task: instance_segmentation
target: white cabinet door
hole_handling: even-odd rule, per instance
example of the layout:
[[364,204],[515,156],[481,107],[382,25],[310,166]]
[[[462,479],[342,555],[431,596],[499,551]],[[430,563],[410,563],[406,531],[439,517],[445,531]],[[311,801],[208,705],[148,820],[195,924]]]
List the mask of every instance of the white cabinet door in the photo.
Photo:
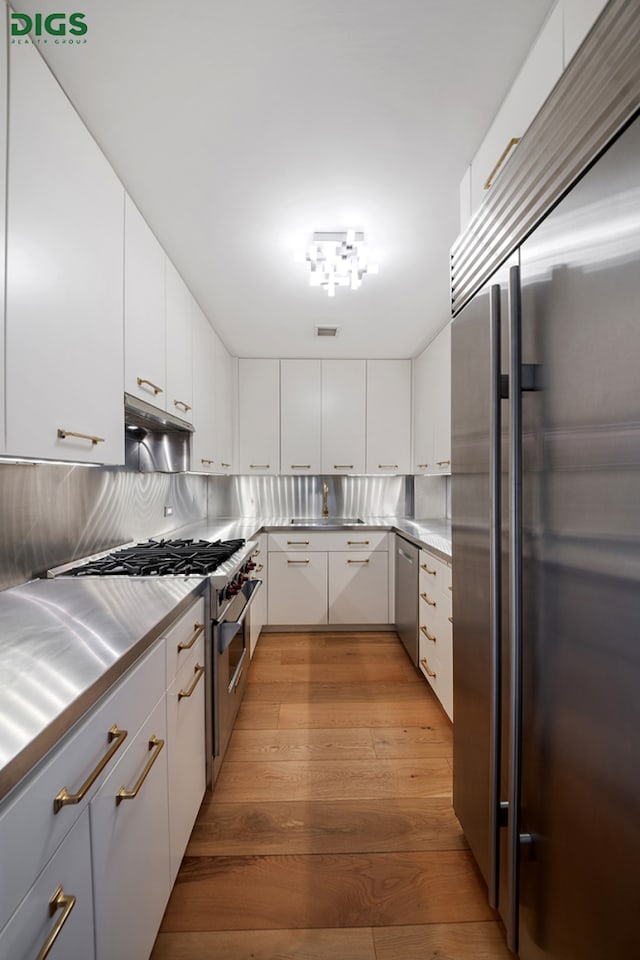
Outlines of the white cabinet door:
[[204,644],[203,634],[190,652],[189,658],[180,669],[167,691],[167,757],[168,767],[170,883],[173,885],[206,789],[205,721]]
[[210,473],[216,472],[215,401],[215,380],[214,382],[216,336],[206,317],[194,302],[193,329],[193,423],[194,429],[191,448],[191,470]]
[[195,310],[195,302],[192,295],[171,261],[165,255],[165,301],[166,323],[166,396],[165,407],[168,412],[191,423],[193,418],[193,326]]
[[406,474],[410,472],[411,416],[411,360],[368,360],[367,367],[366,474]]
[[[163,695],[90,805],[97,960],[113,960],[121,957],[130,960],[148,960],[170,892],[167,759],[166,740],[166,699]],[[116,802],[123,790],[132,793],[139,787],[138,795]],[[153,761],[145,779],[141,782],[149,761]]]
[[328,615],[327,608],[327,554],[323,552],[315,553],[310,552],[302,554],[269,553],[268,585],[268,605],[269,623],[280,625],[311,624],[326,624]]
[[[8,106],[8,86],[6,82],[0,89],[0,453],[5,451],[5,391],[4,387],[5,367],[5,270],[6,205],[7,110]],[[6,77],[8,68],[7,59],[7,16],[0,16],[0,76]]]
[[388,623],[389,612],[388,605],[389,586],[388,579],[388,554],[382,551],[371,553],[361,553],[335,552],[329,553],[328,584],[329,624],[379,624]]
[[322,472],[326,474],[365,473],[366,412],[366,360],[322,360]]
[[218,336],[214,334],[215,347],[214,356],[214,436],[216,460],[214,469],[217,474],[230,474],[234,468],[234,458],[233,443],[235,407],[235,362]]
[[433,426],[433,457],[436,473],[451,474],[451,329],[448,325],[436,338],[431,346],[432,355],[431,378],[431,406],[434,413]]
[[433,446],[434,420],[430,406],[431,400],[431,355],[427,347],[413,362],[413,472],[419,474],[427,473],[434,469]]
[[[563,70],[563,5],[560,1],[552,11],[498,112],[472,162],[471,177],[471,193],[472,215],[477,210],[486,194],[485,184],[505,150],[514,138],[522,137],[559,78]],[[506,165],[510,151],[492,181],[502,172]]]
[[[0,957],[12,960],[37,957],[57,927],[59,931],[47,956],[49,960],[69,960],[74,957],[89,960],[95,956],[94,937],[89,812],[85,809],[78,820],[38,878],[0,935]],[[5,864],[4,869],[10,869],[10,864]]]
[[280,360],[281,417],[281,474],[312,475],[321,473],[321,360],[304,359],[306,360]]
[[239,457],[238,470],[240,474],[277,474],[279,470],[279,361],[270,359],[240,359],[238,366],[239,387],[238,392],[239,414]]
[[125,391],[161,408],[166,409],[165,302],[165,253],[131,198],[127,194],[125,198],[124,301],[125,339]]
[[124,457],[123,362],[123,270],[124,190],[106,160],[33,45],[11,45],[10,50],[10,90],[6,310],[6,390],[7,452],[13,455],[90,462],[123,463]]

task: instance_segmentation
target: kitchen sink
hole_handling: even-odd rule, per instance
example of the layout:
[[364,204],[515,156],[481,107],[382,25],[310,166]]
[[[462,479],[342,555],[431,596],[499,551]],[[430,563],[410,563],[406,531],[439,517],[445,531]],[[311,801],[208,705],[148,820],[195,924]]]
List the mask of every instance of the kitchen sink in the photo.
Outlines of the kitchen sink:
[[303,526],[309,528],[340,528],[348,526],[354,526],[365,522],[359,518],[331,517],[322,517],[320,518],[292,518],[290,522],[293,525]]

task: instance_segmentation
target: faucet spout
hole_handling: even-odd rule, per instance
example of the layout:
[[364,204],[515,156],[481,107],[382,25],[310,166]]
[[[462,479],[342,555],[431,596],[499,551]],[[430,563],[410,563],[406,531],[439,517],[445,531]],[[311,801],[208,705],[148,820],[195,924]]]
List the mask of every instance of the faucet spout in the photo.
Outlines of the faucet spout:
[[322,514],[323,518],[327,518],[329,516],[328,505],[328,484],[323,481],[322,489],[323,491],[323,503]]

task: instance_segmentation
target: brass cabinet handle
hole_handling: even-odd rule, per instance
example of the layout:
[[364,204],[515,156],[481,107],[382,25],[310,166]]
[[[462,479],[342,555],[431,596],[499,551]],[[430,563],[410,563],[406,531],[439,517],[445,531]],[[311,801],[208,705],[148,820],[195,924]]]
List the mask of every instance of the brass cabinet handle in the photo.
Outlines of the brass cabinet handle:
[[186,642],[182,641],[177,645],[177,651],[187,650],[192,648],[194,644],[197,639],[205,629],[205,625],[197,622],[194,625],[194,633],[190,641]]
[[357,564],[361,563],[363,564],[367,564],[369,563],[369,559],[348,559],[347,562],[349,564]]
[[261,552],[260,548],[256,548],[252,553],[251,556],[253,557],[257,557]]
[[436,601],[433,601],[429,599],[427,594],[423,592],[420,596],[427,604],[431,606],[436,607]]
[[417,464],[417,468],[420,469],[428,468],[429,464],[427,463],[423,463],[425,464]]
[[291,541],[287,540],[287,545],[309,545],[310,541],[309,540],[299,541]]
[[515,137],[510,140],[486,181],[483,189],[488,190],[492,185],[493,180],[512,149],[520,142],[521,138],[519,137]]
[[311,560],[307,559],[303,559],[305,560],[289,560],[286,562],[290,565],[295,564],[309,564]]
[[258,564],[256,567],[255,573],[258,574],[264,569],[264,565],[262,564]]
[[369,540],[363,541],[354,541],[348,540],[347,543],[349,545],[367,545],[371,544]]
[[270,469],[270,464],[249,464],[249,467],[253,469]]
[[138,386],[147,385],[151,387],[155,395],[163,392],[163,388],[158,386],[151,381],[147,379],[138,377],[137,382]]
[[201,463],[203,464],[212,465],[214,464],[214,460],[206,458],[201,458]]
[[105,438],[93,435],[89,435],[82,433],[66,430],[58,427],[57,434],[58,439],[65,439],[68,437],[72,437],[91,441],[91,445],[95,446],[101,442],[105,442]]
[[352,464],[334,464],[333,467],[335,469],[354,469],[354,465]]
[[121,730],[114,724],[107,733],[108,742],[113,742],[110,748],[80,788],[76,794],[70,794],[65,785],[54,799],[54,814],[58,813],[64,806],[81,802],[85,795],[125,740],[128,734],[128,730]]
[[436,672],[431,671],[428,665],[426,658],[421,658],[420,662],[423,667],[428,675],[429,676],[435,679],[437,675]]
[[381,469],[399,469],[398,465],[378,464],[378,468]]
[[120,788],[115,798],[116,805],[120,804],[122,800],[129,799],[134,799],[138,794],[152,767],[159,755],[164,745],[165,741],[152,735],[148,743],[148,748],[150,751],[156,748],[154,753],[147,762],[137,782],[131,791],[127,791],[124,786]]
[[454,617],[450,616],[449,615],[448,620],[452,625],[453,623],[453,618]]
[[450,459],[446,460],[436,461],[437,466],[450,465],[451,462]]
[[422,626],[421,625],[420,630],[427,639],[435,643],[437,640],[436,636],[432,636],[428,631],[426,627],[427,626]]
[[427,573],[431,575],[436,575],[437,571],[436,570],[432,570],[425,564],[421,564],[421,569],[422,569]]
[[452,591],[452,587],[450,584],[448,587],[449,592],[450,591]]
[[205,667],[196,663],[194,670],[195,676],[188,690],[180,689],[178,693],[178,700],[191,697],[194,692],[197,685],[205,671]]
[[36,960],[45,960],[49,953],[75,905],[77,897],[73,895],[65,894],[62,886],[59,886],[49,901],[49,913],[50,917],[54,917],[58,909],[62,911],[41,949],[37,955]]
[[222,462],[221,465],[224,468],[231,468],[232,465],[230,463],[226,463]]
[[311,465],[309,464],[291,464],[290,467],[292,469],[311,469]]
[[175,406],[180,408],[186,412],[190,411],[193,407],[183,401],[179,400],[174,400],[173,402]]

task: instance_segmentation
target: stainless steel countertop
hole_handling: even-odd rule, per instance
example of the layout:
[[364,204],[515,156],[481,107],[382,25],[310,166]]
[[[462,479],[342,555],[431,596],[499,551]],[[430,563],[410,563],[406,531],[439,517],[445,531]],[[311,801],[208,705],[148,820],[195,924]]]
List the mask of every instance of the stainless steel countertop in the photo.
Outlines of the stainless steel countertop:
[[0,799],[8,793],[165,630],[202,591],[207,581],[200,577],[183,578],[114,578],[38,580],[0,593]]

